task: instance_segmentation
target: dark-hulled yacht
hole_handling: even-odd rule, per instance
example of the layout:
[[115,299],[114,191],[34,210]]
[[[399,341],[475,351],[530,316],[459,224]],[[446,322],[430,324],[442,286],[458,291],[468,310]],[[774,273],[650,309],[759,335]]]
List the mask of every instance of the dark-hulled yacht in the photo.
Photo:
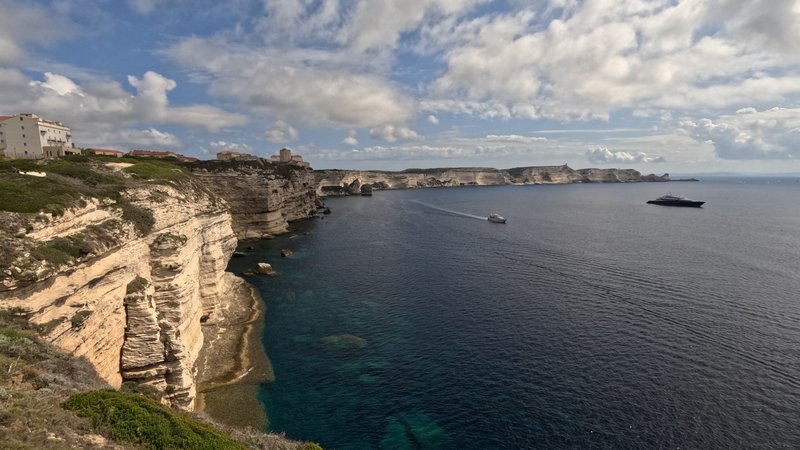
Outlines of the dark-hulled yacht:
[[654,200],[647,201],[648,204],[653,204],[665,206],[695,207],[700,207],[706,202],[693,200],[683,197],[670,194],[666,194]]

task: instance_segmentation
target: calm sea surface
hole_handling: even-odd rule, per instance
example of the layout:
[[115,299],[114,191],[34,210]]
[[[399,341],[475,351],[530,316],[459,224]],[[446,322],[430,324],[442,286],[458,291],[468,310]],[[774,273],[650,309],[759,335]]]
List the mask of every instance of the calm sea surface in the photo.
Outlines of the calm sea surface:
[[[281,274],[278,278],[251,277],[267,304],[265,343],[278,380],[262,388],[260,397],[270,416],[270,430],[318,442],[327,449],[677,448],[800,448],[800,180],[750,179],[676,183],[457,188],[378,192],[372,197],[330,198],[331,216],[295,226],[295,236],[255,243],[250,257],[234,259],[230,270],[241,271],[259,261],[270,261]],[[703,209],[658,207],[644,202],[668,191],[708,202]],[[484,216],[495,211],[508,218],[507,226],[468,216]],[[279,258],[280,248],[294,249],[293,258]]]

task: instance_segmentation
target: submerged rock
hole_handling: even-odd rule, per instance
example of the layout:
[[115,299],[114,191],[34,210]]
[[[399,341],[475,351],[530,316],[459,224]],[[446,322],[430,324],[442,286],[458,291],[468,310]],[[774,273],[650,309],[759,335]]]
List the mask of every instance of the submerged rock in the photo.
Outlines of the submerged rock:
[[358,348],[363,348],[367,346],[367,341],[360,337],[349,334],[343,334],[339,335],[333,335],[324,337],[320,340],[325,345],[339,349]]
[[287,249],[282,249],[281,252],[281,256],[284,257],[288,257],[293,255],[293,253],[291,250]]

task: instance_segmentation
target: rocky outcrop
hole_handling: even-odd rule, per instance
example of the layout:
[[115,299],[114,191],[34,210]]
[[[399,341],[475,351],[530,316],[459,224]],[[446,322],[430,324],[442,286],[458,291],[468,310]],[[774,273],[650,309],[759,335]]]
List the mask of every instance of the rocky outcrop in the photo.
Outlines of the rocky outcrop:
[[196,178],[215,194],[224,199],[231,207],[234,231],[239,239],[263,238],[287,232],[289,222],[314,217],[316,196],[314,174],[310,169],[290,164],[278,164],[262,159],[251,160],[203,161],[193,164],[192,170]]
[[374,190],[439,187],[502,185],[592,183],[601,182],[628,182],[669,181],[668,175],[658,176],[652,174],[643,176],[637,171],[630,169],[585,169],[575,170],[567,166],[546,166],[522,167],[503,170],[489,168],[408,169],[402,172],[343,170],[323,170],[315,172],[317,192],[321,196],[350,194],[354,185],[371,184]]
[[224,300],[229,275],[224,271],[237,243],[227,205],[205,192],[201,186],[180,186],[149,184],[126,191],[119,202],[90,200],[58,217],[40,213],[14,241],[16,258],[4,261],[4,270],[0,277],[0,308],[24,316],[38,327],[42,336],[63,350],[90,361],[103,379],[113,386],[120,386],[123,381],[132,380],[157,387],[164,392],[166,401],[186,409],[192,409],[196,393],[194,380],[197,356],[203,343],[201,321],[213,313]]

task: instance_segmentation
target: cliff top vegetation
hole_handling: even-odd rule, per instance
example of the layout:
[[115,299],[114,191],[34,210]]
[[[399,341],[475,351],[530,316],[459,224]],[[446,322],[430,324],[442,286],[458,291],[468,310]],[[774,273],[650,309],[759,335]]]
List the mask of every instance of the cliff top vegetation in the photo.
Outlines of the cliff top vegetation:
[[[183,163],[176,160],[159,160],[140,158],[122,158],[76,155],[49,161],[13,160],[0,160],[0,189],[4,193],[0,200],[0,211],[27,213],[35,213],[41,211],[58,214],[68,207],[76,205],[82,197],[108,198],[116,200],[120,198],[120,193],[126,189],[145,183],[166,183],[177,184],[190,178],[190,173]],[[46,177],[23,175],[18,172],[44,172]],[[119,163],[130,165],[124,168],[110,165]]]
[[272,174],[289,179],[297,173],[312,170],[308,168],[293,164],[276,164],[262,158],[254,159],[249,158],[247,159],[213,160],[198,161],[191,164],[192,170],[204,170],[210,172],[222,172],[231,170],[235,170],[240,172],[253,171],[258,171],[267,174]]
[[[169,186],[172,191],[189,198],[205,195],[211,200],[210,206],[215,208],[217,199],[192,177],[186,163],[173,159],[123,158],[78,155],[46,161],[0,159],[0,271],[0,292],[11,286],[25,284],[48,277],[58,268],[98,254],[132,237],[149,233],[155,225],[155,218],[149,205],[163,202],[167,196],[159,186]],[[45,242],[32,237],[40,229],[57,220],[72,208],[85,208],[94,203],[88,210],[103,210],[98,215],[106,218],[69,235],[52,238]],[[157,187],[149,190],[151,197],[161,195],[159,199],[143,198],[138,188]]]

